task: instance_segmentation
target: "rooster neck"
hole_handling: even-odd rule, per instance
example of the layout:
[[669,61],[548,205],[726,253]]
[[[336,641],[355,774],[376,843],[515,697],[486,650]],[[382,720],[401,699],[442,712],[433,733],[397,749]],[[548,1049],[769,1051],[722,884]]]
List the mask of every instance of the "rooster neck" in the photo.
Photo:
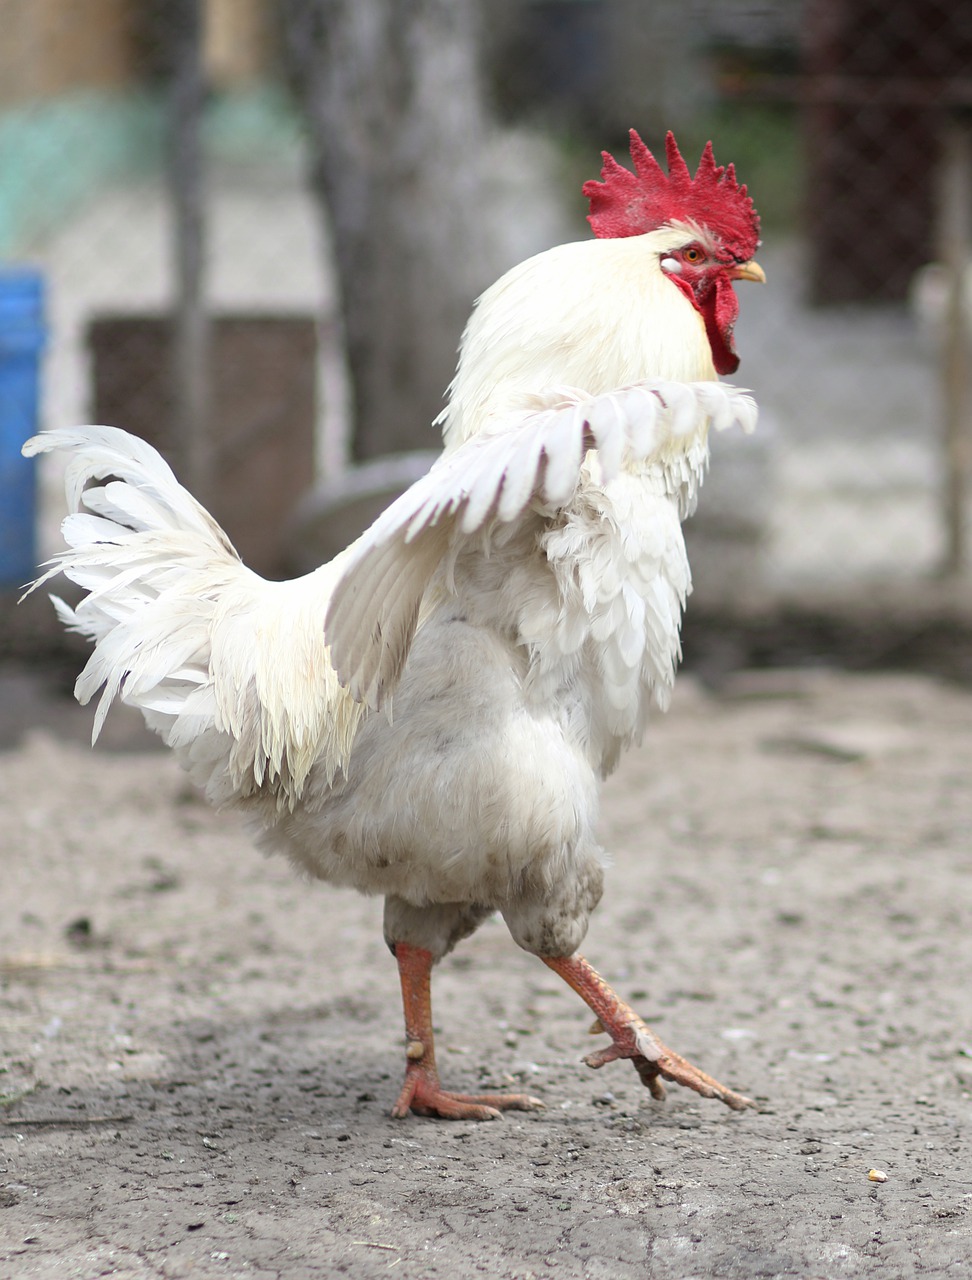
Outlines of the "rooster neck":
[[463,336],[457,373],[450,389],[450,402],[439,418],[450,450],[482,430],[503,413],[522,408],[553,388],[570,386],[595,395],[649,378],[691,381],[715,379],[716,373],[703,319],[692,304],[660,269],[656,237],[649,235],[616,241],[598,240],[565,245],[541,254],[508,273],[481,297]]

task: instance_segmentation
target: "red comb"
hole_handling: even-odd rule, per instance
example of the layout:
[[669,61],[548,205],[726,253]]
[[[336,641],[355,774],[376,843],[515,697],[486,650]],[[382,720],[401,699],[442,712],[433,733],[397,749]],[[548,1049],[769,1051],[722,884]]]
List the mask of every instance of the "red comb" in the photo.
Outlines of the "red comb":
[[671,131],[666,136],[667,175],[634,129],[630,131],[630,150],[635,172],[623,167],[608,152],[603,152],[602,181],[588,180],[582,188],[590,203],[589,221],[597,238],[614,238],[640,235],[675,221],[690,221],[709,228],[735,257],[744,261],[752,257],[759,243],[759,220],[746,187],[737,182],[733,165],[716,166],[710,141],[705,145],[696,174],[692,178]]

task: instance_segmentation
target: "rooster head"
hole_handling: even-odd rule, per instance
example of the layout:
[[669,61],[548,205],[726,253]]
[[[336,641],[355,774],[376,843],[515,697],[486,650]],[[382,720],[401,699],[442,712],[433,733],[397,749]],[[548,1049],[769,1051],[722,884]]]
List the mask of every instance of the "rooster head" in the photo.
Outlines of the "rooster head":
[[735,280],[765,281],[765,274],[752,257],[759,245],[759,219],[745,185],[738,184],[733,166],[716,166],[710,142],[706,144],[696,173],[692,177],[671,131],[666,136],[667,175],[635,130],[630,131],[630,152],[636,171],[630,171],[604,151],[601,179],[585,182],[583,192],[590,202],[589,221],[597,238],[614,238],[636,236],[665,229],[673,233],[659,255],[660,268],[698,311],[704,322],[716,370],[721,374],[734,373],[740,363],[732,342],[739,304],[732,286]]

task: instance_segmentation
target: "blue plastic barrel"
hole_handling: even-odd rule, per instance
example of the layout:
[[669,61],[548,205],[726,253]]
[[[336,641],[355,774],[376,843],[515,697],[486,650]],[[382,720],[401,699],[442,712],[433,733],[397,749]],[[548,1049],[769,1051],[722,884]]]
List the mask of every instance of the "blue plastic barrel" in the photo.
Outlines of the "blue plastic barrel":
[[0,269],[0,589],[22,586],[36,574],[36,485],[34,460],[22,457],[21,444],[37,430],[40,377],[40,360],[46,337],[43,315],[43,278],[36,269]]

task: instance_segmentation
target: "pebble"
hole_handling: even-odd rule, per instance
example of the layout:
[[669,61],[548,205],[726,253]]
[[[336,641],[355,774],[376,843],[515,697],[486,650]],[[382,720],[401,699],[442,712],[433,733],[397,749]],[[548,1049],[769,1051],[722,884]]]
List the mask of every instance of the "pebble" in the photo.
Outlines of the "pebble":
[[885,1171],[873,1168],[868,1171],[868,1179],[873,1182],[882,1183],[886,1182],[888,1179],[888,1175]]

